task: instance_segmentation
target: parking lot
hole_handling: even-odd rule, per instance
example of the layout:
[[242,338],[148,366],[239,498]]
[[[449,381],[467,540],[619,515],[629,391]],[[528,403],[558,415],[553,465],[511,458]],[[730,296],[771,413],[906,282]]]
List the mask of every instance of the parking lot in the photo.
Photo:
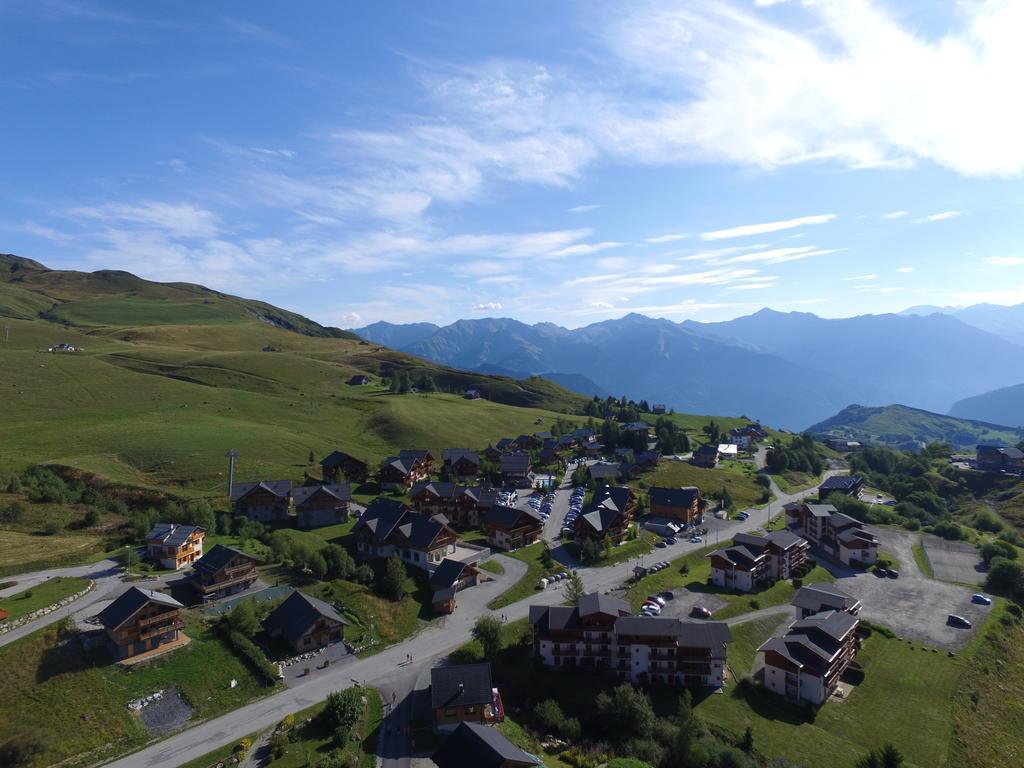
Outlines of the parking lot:
[[984,583],[986,574],[981,570],[982,560],[977,548],[968,543],[947,541],[936,536],[926,535],[922,537],[923,547],[936,579],[946,581],[980,585]]
[[[959,650],[972,638],[991,607],[973,604],[971,600],[972,590],[962,586],[928,578],[921,574],[913,558],[912,546],[919,539],[917,534],[882,529],[878,531],[883,547],[897,555],[900,562],[900,575],[898,579],[881,578],[870,572],[860,572],[818,561],[836,576],[835,586],[862,600],[861,618],[890,628],[900,636],[942,649]],[[970,631],[947,625],[947,616],[952,613],[963,616],[975,625]]]

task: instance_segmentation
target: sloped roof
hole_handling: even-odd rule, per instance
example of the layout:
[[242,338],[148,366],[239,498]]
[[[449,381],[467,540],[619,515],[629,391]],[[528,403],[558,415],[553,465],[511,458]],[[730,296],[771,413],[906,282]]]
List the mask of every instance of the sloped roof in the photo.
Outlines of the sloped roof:
[[268,481],[260,481],[240,483],[235,483],[231,490],[230,500],[234,502],[239,501],[250,493],[258,488],[270,492],[271,494],[280,498],[286,498],[291,494],[292,488],[292,480],[270,480]]
[[690,508],[700,497],[700,489],[692,485],[676,488],[654,487],[649,488],[649,496],[651,503],[666,506]]
[[435,667],[431,669],[431,696],[432,708],[455,707],[490,704],[493,699],[493,686],[490,662],[467,664],[444,667]]
[[399,524],[397,528],[408,542],[408,546],[421,551],[427,549],[437,536],[445,527],[445,525],[431,518],[427,518],[416,514],[408,514]]
[[451,448],[442,450],[442,461],[446,463],[454,463],[462,459],[469,461],[474,464],[479,465],[480,463],[479,455],[473,450],[466,448]]
[[319,462],[323,466],[329,468],[337,467],[347,462],[354,462],[366,466],[365,462],[349,454],[335,450]]
[[186,543],[191,535],[198,532],[205,532],[205,529],[197,526],[176,524],[172,523],[157,523],[146,535],[146,540],[158,540],[168,546],[180,546]]
[[624,600],[610,595],[595,592],[583,595],[580,599],[578,604],[579,616],[584,617],[596,613],[613,616],[618,616],[623,612],[627,614],[631,613],[630,606]]
[[615,479],[619,476],[621,469],[619,464],[614,464],[601,462],[592,465],[588,467],[588,472],[591,477],[595,479]]
[[306,486],[301,486],[295,489],[293,493],[294,505],[299,506],[309,501],[319,494],[324,494],[333,497],[336,501],[345,502],[351,501],[351,491],[350,484],[346,483],[344,484],[322,484]]
[[447,588],[453,586],[460,578],[468,566],[466,563],[448,558],[444,558],[436,569],[431,575],[429,581],[430,586],[436,590]]
[[399,453],[399,457],[404,460],[412,461],[433,458],[427,449],[402,449]]
[[98,614],[98,619],[105,628],[113,630],[119,627],[150,602],[173,608],[183,608],[182,604],[166,594],[133,586],[124,592]]
[[200,572],[212,574],[229,564],[236,557],[241,556],[255,563],[256,558],[243,551],[218,543],[204,554],[201,558],[193,563],[193,569]]
[[836,508],[831,504],[805,504],[807,509],[813,517],[830,517],[837,512]]
[[500,468],[501,472],[525,473],[529,470],[531,461],[529,453],[525,452],[515,452],[502,455],[500,459]]
[[269,633],[280,633],[293,643],[300,638],[322,617],[347,625],[349,623],[331,606],[324,602],[295,589],[264,621],[264,626]]
[[501,505],[494,505],[487,513],[483,523],[488,524],[492,524],[504,528],[513,528],[521,518],[526,517],[535,524],[539,526],[543,524],[541,519],[538,513],[531,509],[522,509]]
[[822,583],[815,583],[799,588],[791,601],[791,605],[813,611],[819,611],[824,607],[828,607],[834,610],[839,609],[848,610],[857,604],[859,600],[845,592],[831,585]]
[[378,497],[369,504],[353,528],[353,532],[358,532],[364,529],[368,529],[376,539],[382,541],[388,537],[406,514],[408,510],[403,504],[393,499]]
[[819,491],[841,491],[845,492],[864,482],[861,477],[853,475],[835,475],[825,479],[819,487]]
[[821,633],[838,642],[850,633],[859,623],[859,619],[846,612],[832,610],[821,612],[795,622],[791,626],[788,634],[811,633]]
[[412,485],[409,492],[410,496],[415,496],[421,493],[426,492],[439,498],[456,498],[464,491],[463,487],[452,482],[432,481],[421,481]]
[[496,729],[470,722],[462,722],[430,757],[439,768],[501,768],[506,765],[521,766],[530,766],[539,764],[537,760],[514,745]]

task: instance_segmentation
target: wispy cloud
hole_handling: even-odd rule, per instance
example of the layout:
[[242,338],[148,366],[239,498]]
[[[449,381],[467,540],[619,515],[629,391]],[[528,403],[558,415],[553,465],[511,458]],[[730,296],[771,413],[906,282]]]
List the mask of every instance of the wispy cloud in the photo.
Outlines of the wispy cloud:
[[785,220],[765,223],[742,225],[726,229],[704,232],[699,235],[702,240],[710,241],[771,233],[795,228],[808,225],[813,225],[826,223],[836,218],[836,214],[824,214],[796,218]]
[[567,212],[574,213],[585,213],[593,211],[601,208],[602,206],[599,204],[587,204],[583,205],[580,205],[569,208]]
[[962,215],[962,211],[950,210],[924,216],[915,220],[915,223],[928,223],[952,219]]
[[1024,257],[1018,256],[995,256],[993,257],[987,257],[982,260],[987,264],[998,266],[1011,267],[1024,265]]
[[475,312],[480,312],[501,310],[504,306],[499,302],[493,302],[478,303],[472,306],[472,310]]
[[843,281],[849,281],[847,282],[858,281],[873,281],[877,279],[877,275],[873,274],[863,274],[865,275],[852,276],[843,278]]
[[688,238],[690,236],[685,233],[675,233],[645,238],[645,242],[651,244],[661,244],[680,241]]
[[208,238],[216,236],[220,230],[218,216],[212,212],[190,203],[170,203],[148,201],[137,204],[107,204],[99,206],[87,206],[70,209],[67,213],[72,218],[90,219],[113,224],[123,224],[138,225],[167,232],[178,237]]
[[905,217],[909,215],[909,212],[904,210],[898,210],[882,214],[880,218],[884,220],[893,220]]
[[914,268],[910,266],[904,266],[900,267],[896,270],[898,273],[910,273],[914,271]]

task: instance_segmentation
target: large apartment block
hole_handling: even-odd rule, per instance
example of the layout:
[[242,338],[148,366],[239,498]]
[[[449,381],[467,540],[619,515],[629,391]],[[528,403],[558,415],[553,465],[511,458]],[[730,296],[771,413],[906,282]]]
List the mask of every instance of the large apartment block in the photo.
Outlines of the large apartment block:
[[832,504],[816,504],[790,503],[785,506],[787,528],[803,537],[832,557],[848,565],[854,562],[870,565],[876,561],[879,544],[877,536],[856,519],[839,512]]
[[594,593],[583,596],[577,607],[559,606],[531,606],[529,620],[533,636],[534,653],[548,668],[594,670],[634,684],[670,684],[693,685],[715,689],[723,686],[725,672],[727,644],[732,640],[728,625],[719,622],[693,623],[667,618],[632,616],[627,603],[611,596]]
[[737,533],[731,546],[710,553],[712,583],[722,588],[751,591],[760,585],[790,578],[794,570],[806,562],[809,545],[807,541],[789,531],[777,531],[762,535]]

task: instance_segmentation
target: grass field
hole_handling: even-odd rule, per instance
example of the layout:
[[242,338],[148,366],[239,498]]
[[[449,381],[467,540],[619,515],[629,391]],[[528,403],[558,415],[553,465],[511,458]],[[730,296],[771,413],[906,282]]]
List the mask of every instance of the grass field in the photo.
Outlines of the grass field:
[[[186,614],[186,631],[192,639],[191,645],[126,672],[109,661],[102,652],[92,657],[83,652],[75,640],[60,636],[58,626],[47,627],[0,649],[0,679],[4,679],[4,695],[0,697],[0,720],[14,733],[21,732],[37,736],[46,748],[33,765],[43,766],[67,760],[66,766],[86,764],[121,754],[146,742],[147,736],[139,721],[125,708],[129,700],[176,685],[193,708],[193,720],[214,716],[242,705],[271,690],[262,685],[243,662],[232,653],[213,630],[205,629],[191,614]],[[236,688],[229,687],[232,679],[237,680]]]
[[[865,669],[865,679],[845,701],[825,704],[811,723],[804,709],[790,706],[776,696],[759,689],[746,696],[738,693],[734,679],[727,687],[726,694],[706,696],[695,711],[710,725],[739,738],[748,726],[753,730],[755,750],[766,756],[786,758],[798,764],[819,765],[823,755],[828,755],[829,765],[849,766],[868,749],[889,742],[899,748],[912,768],[935,768],[946,766],[952,725],[951,701],[958,684],[960,661],[918,645],[886,638],[876,633],[866,639],[857,660]],[[749,669],[758,645],[772,632],[765,619],[733,627],[734,640],[729,649],[729,665],[734,669]]]
[[9,613],[9,621],[13,621],[33,611],[47,607],[69,596],[86,589],[90,583],[89,579],[73,577],[55,577],[27,590],[22,591],[0,600],[0,608],[6,609]]
[[43,536],[8,530],[0,529],[0,576],[39,570],[87,561],[90,556],[105,551],[105,541],[103,536],[83,534],[58,534],[51,536]]
[[917,543],[912,546],[912,552],[916,563],[921,573],[928,578],[934,578],[934,572],[922,544]]
[[668,487],[697,486],[705,497],[709,497],[720,492],[723,488],[727,489],[733,501],[735,509],[740,510],[761,504],[763,490],[756,482],[756,471],[753,464],[737,462],[724,462],[714,469],[696,467],[686,462],[670,461],[661,461],[653,472],[645,473],[639,480],[629,484],[639,487],[639,482],[648,487]]
[[542,542],[538,542],[513,552],[504,554],[509,557],[521,561],[527,565],[527,572],[522,578],[502,594],[488,603],[488,608],[494,610],[504,607],[527,597],[537,591],[539,580],[549,573],[562,571],[564,567],[556,562],[552,568],[546,569],[540,561],[543,546]]

